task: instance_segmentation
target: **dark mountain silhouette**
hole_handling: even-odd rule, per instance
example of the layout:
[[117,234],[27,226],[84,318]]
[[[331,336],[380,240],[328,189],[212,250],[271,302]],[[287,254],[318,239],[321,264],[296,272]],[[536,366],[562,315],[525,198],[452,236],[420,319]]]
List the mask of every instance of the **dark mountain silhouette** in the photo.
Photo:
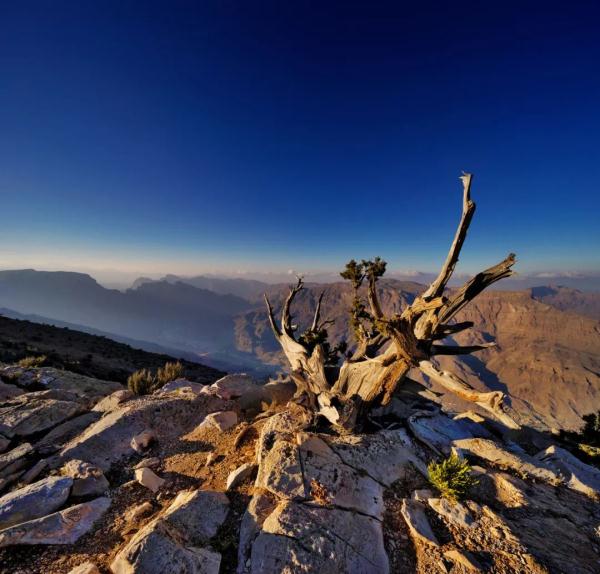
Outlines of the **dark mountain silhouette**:
[[0,271],[0,305],[24,313],[32,313],[90,327],[136,339],[146,340],[166,346],[196,352],[209,352],[230,348],[233,344],[233,317],[251,306],[246,300],[230,295],[221,295],[183,283],[154,282],[140,285],[137,289],[130,289],[124,292],[104,288],[88,275],[68,272],[45,272],[30,270]]
[[[202,289],[206,289],[218,294],[227,295],[234,295],[252,301],[254,300],[269,288],[268,284],[260,281],[237,278],[222,278],[202,275],[191,277],[186,277],[169,274],[161,278],[159,281],[171,283],[176,283],[181,282]],[[134,281],[132,287],[137,288],[144,284],[157,282],[155,280],[145,277],[140,277]]]

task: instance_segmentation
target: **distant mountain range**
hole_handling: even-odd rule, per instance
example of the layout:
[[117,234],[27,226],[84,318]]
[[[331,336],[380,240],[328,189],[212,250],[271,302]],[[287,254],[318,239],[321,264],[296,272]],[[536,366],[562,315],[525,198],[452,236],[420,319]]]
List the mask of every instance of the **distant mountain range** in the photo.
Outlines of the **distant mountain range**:
[[[256,369],[267,363],[266,370],[276,370],[284,365],[280,351],[270,331],[262,300],[262,292],[266,290],[277,307],[287,292],[287,285],[271,285],[254,280],[166,276],[161,281],[139,279],[135,286],[123,292],[104,288],[88,275],[76,272],[0,271],[0,305],[17,313],[39,315],[42,322],[66,322],[105,333],[113,337],[176,350],[223,370]],[[516,409],[530,412],[532,421],[550,426],[578,426],[581,415],[600,408],[600,293],[583,292],[567,287],[540,286],[518,291],[492,291],[483,295],[462,312],[461,320],[471,320],[476,324],[469,341],[496,340],[499,348],[465,358],[445,358],[443,363],[479,388],[499,388],[509,391]],[[324,314],[337,320],[328,330],[333,341],[350,338],[347,312],[351,296],[348,284],[338,283],[310,284],[298,298],[294,313],[296,322],[302,327],[310,320],[318,294],[325,288]],[[386,279],[380,282],[381,299],[386,309],[399,309],[414,299],[425,286],[417,282]]]

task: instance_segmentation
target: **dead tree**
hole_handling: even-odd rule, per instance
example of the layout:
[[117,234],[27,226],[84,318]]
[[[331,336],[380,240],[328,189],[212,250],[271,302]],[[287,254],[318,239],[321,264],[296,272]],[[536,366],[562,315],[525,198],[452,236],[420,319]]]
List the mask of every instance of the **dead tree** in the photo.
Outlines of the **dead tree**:
[[[498,391],[481,393],[452,373],[438,369],[429,359],[437,355],[453,355],[473,353],[494,345],[461,346],[438,344],[440,340],[472,327],[472,322],[457,323],[452,320],[460,310],[490,285],[513,274],[514,253],[501,262],[477,274],[460,288],[447,292],[446,286],[455,268],[475,210],[475,204],[470,197],[472,174],[464,174],[461,178],[464,190],[462,216],[445,262],[439,274],[429,287],[401,312],[388,317],[381,309],[376,282],[385,272],[385,262],[378,258],[371,261],[351,261],[341,275],[352,283],[354,296],[351,318],[357,345],[352,353],[348,353],[341,367],[330,366],[332,352],[326,340],[326,322],[321,321],[322,294],[318,300],[312,324],[308,330],[297,338],[292,324],[291,307],[295,297],[303,288],[302,278],[291,288],[282,308],[281,325],[276,323],[272,307],[266,295],[265,300],[272,329],[291,367],[291,376],[297,387],[296,400],[310,409],[313,413],[322,415],[341,430],[350,431],[360,429],[371,408],[389,403],[396,389],[412,368],[418,368],[432,380],[464,399],[478,404],[507,426],[513,428],[517,426],[503,408],[504,393]],[[366,303],[358,291],[366,285]]]

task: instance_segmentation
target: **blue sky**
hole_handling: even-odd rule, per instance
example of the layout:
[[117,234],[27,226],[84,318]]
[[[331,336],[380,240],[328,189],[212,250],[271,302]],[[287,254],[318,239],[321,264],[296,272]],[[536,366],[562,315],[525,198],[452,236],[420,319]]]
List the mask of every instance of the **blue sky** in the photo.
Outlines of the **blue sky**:
[[600,38],[597,30],[600,8],[596,2],[243,2],[118,2],[3,2],[0,11],[0,267],[131,270],[147,273],[341,268],[347,259],[382,255],[393,269],[434,271],[445,257],[460,211],[460,171],[475,172],[473,192],[478,208],[459,268],[470,274],[516,251],[521,272],[562,271],[600,272]]

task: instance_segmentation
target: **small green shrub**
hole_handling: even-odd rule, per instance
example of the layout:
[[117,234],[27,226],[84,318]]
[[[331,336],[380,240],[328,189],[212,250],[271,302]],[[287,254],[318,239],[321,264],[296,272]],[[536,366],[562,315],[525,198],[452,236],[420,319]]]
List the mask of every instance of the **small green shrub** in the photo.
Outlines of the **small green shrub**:
[[155,378],[153,374],[148,369],[142,369],[137,371],[136,371],[129,376],[127,382],[128,388],[134,393],[138,395],[145,395],[150,393],[154,390]]
[[37,356],[29,356],[22,359],[18,361],[18,365],[24,368],[41,367],[45,363],[47,359],[47,355],[41,355]]
[[158,369],[156,377],[156,388],[159,388],[172,381],[182,377],[184,372],[183,365],[178,361],[176,362],[167,362],[163,367]]
[[470,488],[479,482],[471,475],[471,468],[467,461],[460,458],[457,455],[454,454],[438,463],[433,462],[428,465],[429,482],[439,491],[442,496],[450,500],[455,501],[462,499]]
[[165,385],[165,384],[183,376],[184,370],[183,365],[179,362],[167,362],[164,366],[159,368],[155,375],[147,369],[143,369],[136,371],[128,377],[127,384],[129,389],[137,395],[144,395],[149,394]]

